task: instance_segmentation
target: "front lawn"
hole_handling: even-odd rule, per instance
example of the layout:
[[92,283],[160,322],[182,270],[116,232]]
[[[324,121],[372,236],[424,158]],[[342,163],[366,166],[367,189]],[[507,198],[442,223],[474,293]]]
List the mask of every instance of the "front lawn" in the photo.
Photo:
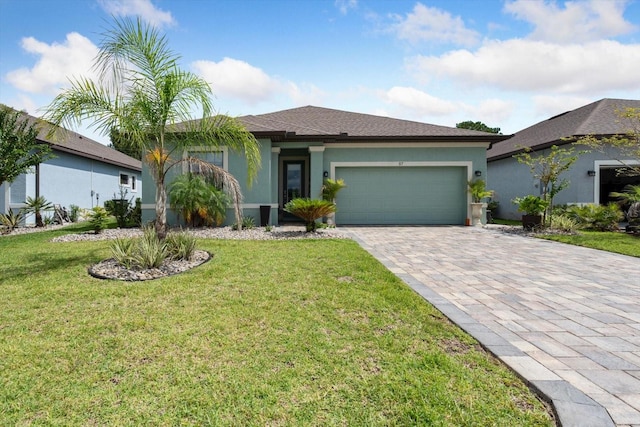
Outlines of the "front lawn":
[[554,424],[545,407],[515,375],[483,351],[475,341],[455,327],[355,243],[347,240],[231,241],[200,240],[199,245],[215,255],[211,261],[187,273],[155,281],[130,283],[98,280],[87,275],[87,266],[109,257],[108,242],[49,243],[50,239],[64,231],[56,231],[0,238],[0,425],[213,425],[217,426],[320,425],[550,426]]
[[640,237],[620,232],[607,232],[585,231],[580,231],[575,235],[539,235],[538,237],[550,240],[612,252],[636,257],[640,257]]

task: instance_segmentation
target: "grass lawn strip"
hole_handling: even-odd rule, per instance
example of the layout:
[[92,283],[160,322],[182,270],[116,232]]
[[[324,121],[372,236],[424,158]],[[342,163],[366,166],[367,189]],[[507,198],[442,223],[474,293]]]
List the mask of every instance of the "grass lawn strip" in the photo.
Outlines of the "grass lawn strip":
[[50,239],[64,230],[0,238],[0,408],[0,425],[115,425],[130,424],[169,425],[430,425],[441,426],[486,425],[553,426],[547,408],[515,375],[480,348],[474,340],[454,326],[354,242],[347,240],[253,241],[200,240],[199,247],[216,255],[212,261],[186,273],[150,282],[101,281],[87,275],[87,266],[109,257],[108,242],[49,243]]
[[537,237],[549,240],[606,251],[636,257],[640,257],[640,237],[620,232],[607,232],[585,231],[581,231],[574,235],[541,235]]

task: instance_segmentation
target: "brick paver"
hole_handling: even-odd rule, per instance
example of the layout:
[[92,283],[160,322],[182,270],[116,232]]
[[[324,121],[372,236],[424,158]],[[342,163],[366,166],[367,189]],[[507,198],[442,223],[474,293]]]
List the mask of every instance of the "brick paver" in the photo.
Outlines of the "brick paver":
[[416,291],[502,360],[533,386],[552,400],[563,426],[640,426],[640,259],[616,254],[504,233],[495,228],[454,227],[341,227],[365,248]]

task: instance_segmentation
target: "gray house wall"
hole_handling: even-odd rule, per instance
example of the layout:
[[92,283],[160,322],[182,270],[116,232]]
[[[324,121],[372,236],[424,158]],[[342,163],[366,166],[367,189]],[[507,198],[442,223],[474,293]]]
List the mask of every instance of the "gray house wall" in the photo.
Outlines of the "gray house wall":
[[[495,192],[495,200],[499,202],[498,212],[495,216],[506,219],[520,219],[522,213],[517,211],[517,206],[510,201],[517,197],[522,197],[530,194],[541,195],[542,189],[539,182],[533,178],[528,166],[518,163],[516,159],[509,157],[499,160],[489,161],[487,165],[487,188]],[[618,162],[598,152],[591,151],[580,155],[569,171],[561,175],[559,179],[567,179],[569,183],[568,187],[561,191],[554,199],[554,204],[575,204],[600,203],[601,181],[604,176],[605,169],[614,169],[623,165]],[[576,151],[587,150],[587,147],[576,145]],[[538,152],[543,156],[549,154],[549,149]],[[637,163],[637,160],[625,159],[626,163]],[[587,171],[594,171],[596,175],[590,177]],[[614,150],[612,157],[617,156]]]
[[[48,160],[40,165],[38,176],[34,173],[20,175],[12,184],[6,183],[0,186],[0,212],[6,212],[10,209],[16,211],[23,207],[27,197],[36,197],[36,179],[39,179],[39,194],[52,203],[64,206],[68,209],[71,204],[87,209],[98,205],[103,207],[104,201],[120,195],[120,174],[126,174],[130,177],[136,177],[135,190],[128,186],[122,187],[128,191],[128,198],[142,196],[142,183],[140,171],[126,168],[90,159],[63,152],[55,151],[56,157]],[[34,216],[27,216],[26,225],[32,225],[34,221]]]

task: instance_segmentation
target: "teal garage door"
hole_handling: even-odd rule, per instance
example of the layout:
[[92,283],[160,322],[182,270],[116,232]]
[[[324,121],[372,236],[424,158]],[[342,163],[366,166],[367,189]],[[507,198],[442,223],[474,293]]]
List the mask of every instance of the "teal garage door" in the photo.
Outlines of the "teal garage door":
[[449,224],[464,225],[467,214],[466,167],[408,167],[336,167],[336,178],[343,178],[347,187],[337,194],[336,225],[442,225]]

